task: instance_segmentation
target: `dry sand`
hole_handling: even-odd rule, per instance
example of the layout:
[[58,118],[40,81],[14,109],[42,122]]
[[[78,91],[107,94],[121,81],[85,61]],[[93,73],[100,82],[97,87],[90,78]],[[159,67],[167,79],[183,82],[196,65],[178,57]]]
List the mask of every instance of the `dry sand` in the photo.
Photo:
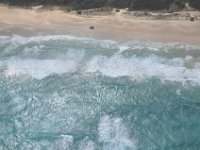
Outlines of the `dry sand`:
[[[20,27],[25,27],[31,31],[35,32],[38,31],[42,31],[54,34],[72,34],[78,36],[87,36],[91,37],[108,39],[123,40],[140,40],[147,41],[170,42],[181,42],[193,44],[200,44],[200,21],[191,22],[187,20],[143,20],[127,18],[122,15],[122,12],[116,13],[112,15],[102,16],[92,16],[88,17],[78,16],[71,13],[67,13],[60,10],[44,11],[33,9],[11,8],[2,4],[0,7],[0,35],[9,34],[18,34],[17,28],[16,30],[10,30],[15,27],[19,28]],[[94,26],[94,30],[89,29],[90,26]]]

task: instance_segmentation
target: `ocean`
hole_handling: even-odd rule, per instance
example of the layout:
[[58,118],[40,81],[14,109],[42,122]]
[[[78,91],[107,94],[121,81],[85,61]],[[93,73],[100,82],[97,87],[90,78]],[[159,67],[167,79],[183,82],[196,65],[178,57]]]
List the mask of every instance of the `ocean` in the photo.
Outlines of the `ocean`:
[[23,35],[10,35],[0,36],[0,150],[196,150],[200,149],[200,46],[181,43],[165,43],[153,42],[131,41],[124,42],[66,35],[51,35],[45,34],[28,36]]

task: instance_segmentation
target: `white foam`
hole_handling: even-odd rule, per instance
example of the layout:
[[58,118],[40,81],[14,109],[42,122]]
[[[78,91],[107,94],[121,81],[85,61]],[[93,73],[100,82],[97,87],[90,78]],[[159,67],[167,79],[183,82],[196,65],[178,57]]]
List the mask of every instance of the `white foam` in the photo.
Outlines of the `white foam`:
[[14,59],[7,62],[7,68],[5,72],[6,74],[6,76],[15,76],[25,74],[27,74],[37,79],[42,79],[50,75],[55,74],[71,73],[76,71],[77,67],[77,63],[75,61],[69,60],[44,60],[26,59],[22,60],[18,59]]
[[177,89],[176,92],[176,94],[180,96],[181,94],[181,93],[180,89]]
[[60,41],[58,40],[63,41],[61,40],[67,41],[78,40],[76,41],[95,42],[100,44],[102,44],[98,42],[101,42],[107,44],[107,46],[109,46],[113,44],[116,44],[116,41],[110,40],[100,40],[100,39],[98,40],[93,38],[85,37],[80,37],[68,35],[50,35],[34,36],[28,37],[28,36],[26,37],[17,35],[13,35],[11,36],[0,36],[0,40],[4,40],[11,43],[17,43],[21,45],[27,44],[33,42],[37,43],[51,41]]
[[117,53],[121,53],[129,49],[130,47],[126,45],[119,45],[119,52]]
[[89,140],[87,137],[81,141],[79,145],[79,150],[95,150],[96,145],[93,141]]
[[56,141],[57,144],[55,144],[59,147],[56,147],[60,150],[66,150],[70,149],[71,145],[72,147],[73,141],[73,136],[69,135],[61,135],[59,140]]
[[122,45],[125,45],[131,47],[127,50],[140,50],[157,51],[164,51],[166,52],[170,50],[180,49],[189,51],[194,50],[200,50],[200,45],[193,45],[181,43],[173,42],[174,43],[169,43],[153,42],[149,42],[145,41],[147,42],[139,41],[130,41],[132,42],[127,42]]
[[[168,80],[171,81],[177,81],[185,83],[187,81],[200,84],[200,73],[199,62],[194,63],[194,68],[186,68],[185,64],[188,60],[189,57],[183,58],[178,58],[168,59],[160,57],[153,55],[146,57],[138,57],[134,56],[132,57],[126,58],[118,54],[114,55],[110,57],[104,56],[95,56],[85,64],[81,61],[84,56],[84,53],[69,51],[66,56],[63,56],[63,58],[55,59],[47,59],[43,60],[35,59],[10,59],[3,62],[0,61],[0,66],[5,66],[4,71],[7,76],[13,76],[18,75],[27,74],[37,79],[42,79],[50,75],[55,74],[59,74],[76,72],[81,67],[82,73],[100,73],[106,76],[113,77],[119,77],[128,76],[133,79],[137,81],[141,81],[141,80],[149,78],[156,77],[164,81]],[[190,61],[192,58],[190,56]]]
[[[24,58],[26,59],[20,58],[12,58],[2,61],[0,61],[0,69],[3,68],[4,73],[7,77],[10,76],[30,75],[32,77],[38,79],[42,79],[50,75],[55,74],[62,75],[60,74],[67,73],[72,73],[77,71],[80,65],[83,65],[80,63],[84,57],[85,53],[84,51],[69,49],[66,54],[63,54],[56,59],[57,57],[54,59],[40,59]],[[40,47],[34,47],[27,50],[34,50],[38,51],[42,46],[38,46]]]
[[120,118],[111,118],[110,116],[106,115],[101,118],[98,126],[99,138],[99,142],[102,142],[103,144],[103,149],[108,150],[119,150],[132,149],[132,150],[136,149],[136,140],[132,139],[129,135],[128,131],[124,124],[122,119]]
[[127,45],[133,50],[145,50],[154,51],[158,51],[163,50],[163,49],[168,47],[167,44],[156,42],[149,42],[135,41],[131,41],[133,42],[128,42]]
[[83,43],[95,43],[93,44],[98,45],[104,48],[110,48],[116,45],[116,42],[111,40],[97,40],[92,38],[80,37],[73,36],[67,35],[47,35],[39,36],[25,37],[17,35],[14,35],[10,36],[0,36],[0,40],[4,42],[1,44],[10,43],[10,45],[5,48],[4,51],[5,52],[7,53],[19,47],[20,46],[31,43],[39,43],[39,44],[43,42],[54,41],[81,41]]
[[194,68],[196,69],[200,69],[200,62],[196,62]]
[[178,49],[193,50],[199,50],[200,48],[198,45],[190,45],[179,43],[167,43],[151,42],[133,41],[120,44],[118,42],[111,40],[99,40],[92,38],[83,37],[79,37],[68,35],[47,35],[39,36],[25,37],[17,35],[13,35],[11,36],[0,36],[0,45],[7,43],[9,43],[9,47],[8,45],[4,50],[4,52],[8,53],[13,50],[19,47],[20,46],[31,43],[35,43],[40,44],[43,42],[54,41],[78,41],[84,43],[92,43],[97,46],[108,49],[119,49],[118,53],[122,53],[123,51],[130,50],[140,50],[159,51],[163,51],[174,50],[174,48]]
[[88,40],[91,38],[78,37],[67,35],[48,35],[40,36],[24,37],[16,35],[14,35],[9,38],[14,42],[18,43],[25,44],[32,42],[43,42],[53,40],[69,40],[67,41],[76,40]]
[[147,78],[157,77],[163,80],[178,81],[182,82],[191,81],[195,83],[199,83],[200,85],[200,69],[194,69],[196,68],[191,69],[187,68],[184,65],[184,61],[186,61],[182,58],[167,59],[159,57],[154,55],[147,57],[136,57],[124,58],[123,56],[119,55],[115,55],[111,57],[101,56],[97,56],[91,59],[87,65],[87,70],[85,71],[93,73],[98,72],[102,74],[107,76],[114,77],[129,76],[134,79],[141,80]]
[[24,37],[16,35],[13,35],[8,37],[6,36],[7,37],[2,36],[1,38],[4,38],[4,41],[11,43],[10,44],[9,46],[5,48],[4,52],[8,53],[9,52],[13,50],[22,45],[23,45],[34,42],[37,43],[45,42],[54,40],[54,41],[58,40],[62,41],[63,40],[67,41],[76,40],[80,40],[78,41],[82,40],[83,41],[90,40],[90,38],[86,38],[78,37],[67,35],[48,35],[40,36]]
[[9,36],[0,36],[0,46],[4,46],[5,44],[9,43]]
[[9,39],[9,36],[0,36],[0,40],[5,40]]
[[29,47],[25,47],[23,51],[25,52],[23,53],[31,54],[29,53],[35,54],[33,53],[38,53],[40,51],[44,48],[46,47],[43,45],[39,45],[37,46]]

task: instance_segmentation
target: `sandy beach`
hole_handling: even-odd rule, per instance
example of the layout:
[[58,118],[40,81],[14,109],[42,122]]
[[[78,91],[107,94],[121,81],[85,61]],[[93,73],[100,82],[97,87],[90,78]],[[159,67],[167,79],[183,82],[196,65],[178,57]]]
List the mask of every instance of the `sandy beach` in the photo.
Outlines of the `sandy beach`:
[[[122,15],[122,11],[114,13],[110,15],[100,16],[91,15],[91,16],[76,15],[75,13],[67,13],[61,10],[55,10],[51,11],[49,10],[27,9],[10,7],[1,4],[0,9],[0,35],[13,34],[18,34],[20,28],[26,28],[27,32],[23,34],[27,34],[30,32],[35,32],[37,35],[41,30],[44,34],[46,32],[54,34],[71,34],[77,36],[85,36],[89,37],[102,38],[127,41],[128,40],[136,40],[162,42],[182,42],[192,44],[200,44],[200,21],[198,20],[192,22],[188,20],[151,20],[147,18],[136,19]],[[89,29],[90,26],[94,26],[94,30]],[[19,28],[16,31],[15,28]]]

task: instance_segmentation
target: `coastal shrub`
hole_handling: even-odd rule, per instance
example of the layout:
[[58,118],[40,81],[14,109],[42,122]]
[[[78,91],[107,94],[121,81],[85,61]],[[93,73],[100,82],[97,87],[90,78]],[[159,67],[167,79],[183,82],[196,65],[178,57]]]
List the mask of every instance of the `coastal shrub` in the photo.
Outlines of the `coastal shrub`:
[[171,4],[170,5],[169,9],[168,9],[170,12],[183,10],[186,6],[187,0],[173,0],[175,1]]
[[195,8],[200,10],[200,0],[189,0],[189,3],[191,7]]
[[132,2],[130,8],[132,10],[145,10],[143,9],[157,10],[168,9],[170,5],[175,0],[132,0]]
[[86,9],[97,8],[104,7],[106,4],[107,0],[75,0],[74,2],[70,3],[74,9]]
[[120,9],[117,9],[114,11],[119,12],[120,12]]
[[108,0],[107,5],[111,7],[120,8],[126,8],[130,7],[130,3],[131,4],[133,0]]
[[178,6],[179,9],[181,9],[185,8],[185,2],[186,4],[187,0],[175,0],[174,3],[177,7]]
[[25,6],[26,7],[38,5],[47,5],[51,6],[52,5],[61,6],[65,6],[69,7],[73,9],[87,9],[104,7],[108,7],[125,8],[129,8],[129,10],[163,10],[163,9],[167,10],[171,7],[169,6],[176,6],[179,10],[184,8],[186,2],[189,2],[190,6],[194,7],[192,8],[200,9],[200,0],[0,0],[1,3],[3,3],[11,5],[15,5],[24,7]]
[[82,14],[82,13],[79,9],[77,12],[78,15]]

